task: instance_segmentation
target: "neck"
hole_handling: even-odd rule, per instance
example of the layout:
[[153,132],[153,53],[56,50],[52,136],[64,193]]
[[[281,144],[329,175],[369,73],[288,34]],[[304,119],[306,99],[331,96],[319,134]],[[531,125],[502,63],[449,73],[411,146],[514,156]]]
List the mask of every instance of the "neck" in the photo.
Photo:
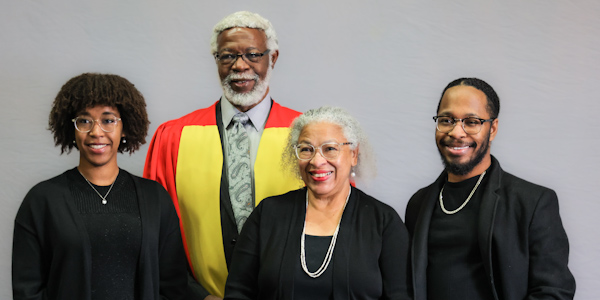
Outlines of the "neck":
[[112,165],[99,166],[93,166],[80,162],[78,169],[85,178],[92,183],[99,186],[107,186],[112,184],[115,180],[119,172],[119,168],[116,164]]
[[323,212],[337,212],[341,210],[344,206],[347,198],[350,191],[350,187],[349,183],[343,186],[345,187],[334,195],[324,195],[326,196],[315,195],[309,188],[308,193],[308,208]]
[[459,175],[448,172],[448,182],[460,182],[476,176],[479,176],[491,166],[491,155],[487,154],[489,155],[485,156],[483,160],[477,165],[468,173],[464,175]]

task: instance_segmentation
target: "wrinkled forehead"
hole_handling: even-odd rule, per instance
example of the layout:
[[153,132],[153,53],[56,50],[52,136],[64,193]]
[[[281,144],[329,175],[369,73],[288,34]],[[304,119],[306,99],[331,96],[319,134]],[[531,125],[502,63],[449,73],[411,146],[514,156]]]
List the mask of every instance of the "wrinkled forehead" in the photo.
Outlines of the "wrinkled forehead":
[[220,33],[217,38],[217,50],[221,50],[233,48],[244,48],[242,49],[250,48],[261,49],[266,48],[267,43],[267,39],[265,34],[263,30],[259,29],[242,27],[234,27],[225,30]]
[[313,122],[305,125],[301,131],[298,139],[297,143],[305,143],[310,144],[315,146],[319,146],[325,143],[338,143],[347,141],[342,128],[340,125],[328,122]]

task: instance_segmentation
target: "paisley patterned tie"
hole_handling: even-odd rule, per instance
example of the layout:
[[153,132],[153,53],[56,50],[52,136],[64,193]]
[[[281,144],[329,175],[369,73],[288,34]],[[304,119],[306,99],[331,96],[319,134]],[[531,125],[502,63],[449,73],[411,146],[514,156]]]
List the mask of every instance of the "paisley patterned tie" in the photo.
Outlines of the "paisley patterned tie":
[[239,232],[240,232],[246,220],[254,208],[251,186],[252,188],[251,177],[249,143],[249,138],[244,126],[249,120],[248,116],[242,112],[238,112],[233,118],[233,126],[227,132],[228,150],[227,157],[229,193],[234,215]]

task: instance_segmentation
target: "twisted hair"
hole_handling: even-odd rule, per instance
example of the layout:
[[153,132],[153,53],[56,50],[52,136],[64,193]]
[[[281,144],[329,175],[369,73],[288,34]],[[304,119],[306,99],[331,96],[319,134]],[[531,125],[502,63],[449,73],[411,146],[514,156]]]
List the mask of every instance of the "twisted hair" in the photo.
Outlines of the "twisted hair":
[[145,140],[148,130],[149,122],[146,110],[146,103],[141,93],[126,79],[118,75],[93,73],[85,73],[70,79],[64,84],[54,100],[49,117],[49,129],[54,135],[55,146],[61,146],[61,154],[65,152],[70,153],[73,147],[77,147],[73,142],[75,138],[75,128],[71,120],[87,109],[97,106],[108,106],[116,108],[120,114],[123,126],[123,132],[126,136],[127,144],[121,143],[118,149],[119,153],[127,152],[131,154],[147,141]]
[[439,111],[444,93],[450,88],[460,85],[466,86],[470,86],[479,90],[483,92],[486,96],[487,102],[486,109],[489,114],[491,118],[497,118],[499,114],[500,106],[499,98],[497,94],[491,86],[486,82],[480,79],[476,78],[459,78],[449,83],[443,91],[439,101],[438,106],[436,112],[440,112]]
[[308,125],[315,123],[329,123],[340,126],[345,137],[351,144],[349,148],[353,150],[359,147],[357,164],[354,168],[357,177],[366,179],[374,177],[376,173],[375,161],[373,152],[367,137],[358,121],[343,109],[338,107],[323,106],[319,108],[310,110],[296,118],[290,126],[290,133],[282,157],[283,167],[293,173],[300,177],[297,159],[294,148],[297,143],[302,130]]

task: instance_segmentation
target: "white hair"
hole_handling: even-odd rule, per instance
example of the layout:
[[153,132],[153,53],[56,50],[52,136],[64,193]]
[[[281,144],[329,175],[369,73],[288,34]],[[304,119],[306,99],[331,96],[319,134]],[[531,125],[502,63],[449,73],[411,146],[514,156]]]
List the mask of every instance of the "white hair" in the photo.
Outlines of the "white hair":
[[276,50],[278,50],[278,41],[276,33],[270,21],[264,18],[258,14],[246,11],[239,11],[227,16],[217,23],[213,29],[213,34],[210,41],[211,49],[211,54],[214,54],[218,52],[217,41],[218,36],[225,30],[233,28],[252,28],[261,30],[265,33],[267,40],[267,47],[272,53]]
[[323,106],[319,108],[310,110],[294,119],[290,127],[290,133],[282,157],[282,161],[284,169],[290,170],[298,176],[300,176],[297,166],[297,158],[295,155],[294,145],[298,143],[299,136],[304,128],[308,125],[315,123],[330,123],[340,126],[345,138],[351,143],[350,148],[354,150],[359,146],[357,164],[354,168],[357,177],[364,179],[369,179],[374,177],[376,173],[375,161],[373,151],[363,130],[358,121],[343,109],[338,107]]

